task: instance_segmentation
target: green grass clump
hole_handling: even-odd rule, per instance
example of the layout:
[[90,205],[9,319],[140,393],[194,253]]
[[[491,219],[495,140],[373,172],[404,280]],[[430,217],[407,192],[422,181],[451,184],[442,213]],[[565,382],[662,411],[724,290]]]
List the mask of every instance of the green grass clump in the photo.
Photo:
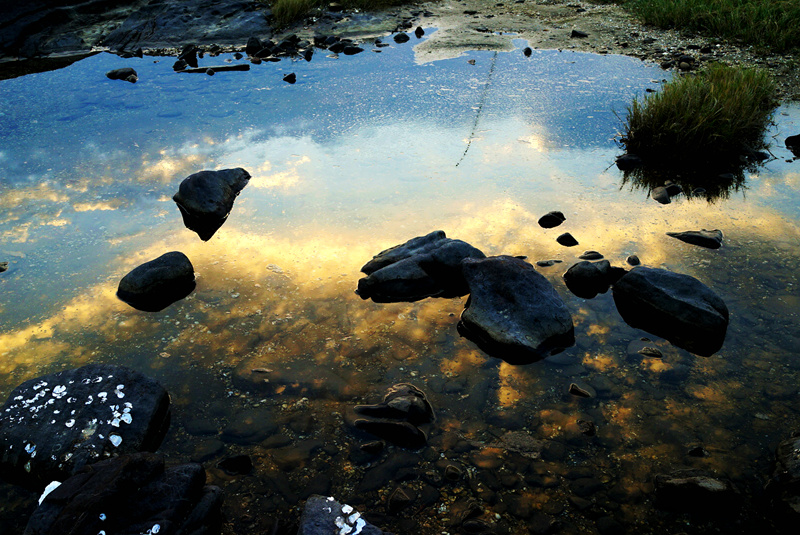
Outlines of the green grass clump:
[[695,31],[735,40],[780,52],[800,47],[800,1],[796,0],[625,0],[625,5],[647,23],[661,27]]
[[[326,8],[331,2],[331,0],[272,0],[271,5],[272,13],[276,23],[280,27],[286,26],[307,17],[315,8]],[[346,9],[359,9],[363,11],[373,11],[389,7],[412,3],[413,0],[339,0],[337,3]]]
[[737,158],[744,152],[765,147],[763,137],[777,103],[775,85],[768,73],[757,69],[727,66],[722,64],[712,64],[695,75],[677,77],[663,85],[662,90],[643,99],[635,98],[628,108],[621,141],[628,153],[638,154],[648,163],[711,164]]

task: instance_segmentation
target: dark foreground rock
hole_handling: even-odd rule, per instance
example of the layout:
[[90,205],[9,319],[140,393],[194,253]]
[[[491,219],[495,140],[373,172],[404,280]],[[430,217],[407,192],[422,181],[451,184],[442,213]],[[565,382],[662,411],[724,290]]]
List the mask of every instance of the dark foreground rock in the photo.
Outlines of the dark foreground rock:
[[12,391],[0,413],[0,474],[7,481],[40,491],[52,480],[62,481],[86,465],[113,456],[158,449],[166,433],[170,419],[170,402],[168,393],[158,382],[126,367],[98,364],[91,364],[80,368],[51,374],[27,381]]
[[411,302],[430,297],[453,297],[465,295],[468,289],[461,271],[461,262],[466,258],[485,258],[484,253],[465,242],[447,238],[443,231],[439,230],[424,236],[414,238],[404,243],[381,252],[360,269],[368,276],[358,281],[357,294],[363,299],[371,299],[376,302]]
[[337,502],[334,498],[317,495],[312,495],[306,502],[300,521],[298,535],[325,535],[340,534],[381,535],[385,533],[362,518],[360,514],[351,506]]
[[154,312],[159,311],[190,294],[196,286],[194,269],[188,258],[181,252],[174,251],[165,254],[153,260],[136,267],[122,278],[118,286],[117,297],[139,310]]
[[353,421],[353,426],[399,446],[414,449],[425,446],[427,442],[427,436],[418,426],[435,422],[435,415],[432,408],[425,395],[419,388],[407,383],[401,383],[390,387],[381,403],[372,405],[359,405],[354,408],[356,415]]
[[790,136],[785,139],[785,145],[796,157],[800,157],[800,134],[798,135],[794,135]]
[[463,270],[470,292],[470,297],[458,323],[459,334],[475,342],[484,352],[513,364],[525,364],[540,360],[574,345],[574,328],[571,315],[550,282],[528,263],[518,258],[507,256],[499,256],[483,259],[468,259],[463,262]]
[[222,493],[218,487],[205,486],[205,472],[201,465],[189,464],[165,468],[163,457],[150,453],[139,453],[106,460],[85,467],[53,490],[44,498],[29,520],[24,535],[58,535],[66,533],[89,534],[104,533],[126,535],[165,533],[201,535],[220,534]]
[[721,247],[723,240],[723,235],[722,231],[717,229],[713,230],[708,230],[704,229],[699,231],[667,232],[668,236],[676,238],[686,243],[712,249],[718,249]]
[[564,273],[563,278],[568,289],[575,295],[582,298],[589,299],[593,298],[598,294],[607,292],[610,286],[626,273],[625,269],[612,267],[607,259],[599,262],[584,261],[573,265]]
[[736,505],[739,498],[739,494],[728,480],[717,477],[699,470],[687,469],[676,471],[670,474],[660,474],[655,477],[655,486],[656,504],[659,508],[672,511],[696,513],[710,516],[729,513]]
[[778,514],[790,525],[795,525],[800,519],[800,432],[796,432],[789,438],[781,442],[776,449],[775,458],[775,468],[766,488]]
[[559,211],[551,211],[539,218],[538,223],[542,228],[553,228],[558,226],[562,224],[566,219],[563,213]]
[[127,81],[131,83],[136,83],[138,80],[138,75],[136,71],[132,68],[121,68],[112,70],[106,73],[106,77],[112,80],[122,80]]
[[666,339],[677,346],[702,356],[709,356],[717,352],[723,344],[727,330],[729,315],[724,301],[699,280],[687,275],[674,273],[662,269],[641,267],[634,268],[618,280],[613,287],[613,295],[616,306],[624,321],[630,325]]
[[250,174],[241,168],[213,171],[202,171],[193,174],[183,180],[179,186],[179,190],[173,197],[181,212],[186,227],[196,232],[203,241],[208,241],[224,223],[233,207],[235,198],[247,184],[250,178]]

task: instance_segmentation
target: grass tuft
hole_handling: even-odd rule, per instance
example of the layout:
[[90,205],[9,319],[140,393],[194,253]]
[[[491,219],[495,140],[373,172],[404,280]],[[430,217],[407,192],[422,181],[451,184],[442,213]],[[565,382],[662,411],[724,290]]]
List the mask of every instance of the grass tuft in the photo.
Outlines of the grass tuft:
[[624,4],[646,23],[661,27],[696,31],[729,39],[733,39],[778,52],[787,51],[800,46],[800,1],[796,0],[625,0]]
[[643,99],[635,98],[628,108],[621,141],[628,153],[637,154],[649,163],[704,165],[738,158],[743,153],[765,147],[763,137],[777,103],[775,85],[768,73],[757,69],[727,66],[722,64],[712,64],[695,75],[677,77],[663,85],[662,90]]

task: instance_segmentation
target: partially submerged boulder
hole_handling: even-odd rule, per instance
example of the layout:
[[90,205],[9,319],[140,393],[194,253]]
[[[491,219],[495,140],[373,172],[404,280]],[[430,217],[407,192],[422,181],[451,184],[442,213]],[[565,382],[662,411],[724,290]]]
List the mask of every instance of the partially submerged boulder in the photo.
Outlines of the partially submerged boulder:
[[597,294],[606,292],[626,271],[621,268],[611,267],[609,260],[603,260],[598,262],[583,261],[573,265],[565,272],[563,276],[566,286],[572,293],[578,297],[588,299],[594,298]]
[[125,367],[101,364],[91,364],[83,367],[47,375],[27,381],[13,390],[0,412],[0,473],[7,481],[40,491],[52,480],[62,481],[86,465],[116,455],[157,450],[165,436],[170,420],[170,401],[168,393],[157,381]]
[[800,520],[800,454],[800,432],[796,432],[790,437],[780,443],[777,447],[775,455],[775,467],[771,478],[767,484],[766,489],[775,505],[778,513],[785,517],[786,521],[795,524]]
[[462,265],[465,279],[469,287],[470,297],[458,323],[459,333],[474,342],[485,352],[513,364],[526,364],[540,360],[574,345],[574,327],[571,316],[564,303],[550,282],[536,271],[532,265],[518,258],[509,256],[499,256],[483,259],[466,259]]
[[413,385],[405,383],[400,383],[389,388],[382,402],[374,405],[358,405],[353,409],[356,415],[352,422],[353,426],[402,447],[416,449],[424,446],[427,442],[427,436],[418,426],[435,422],[435,414],[423,391]]
[[28,523],[24,535],[53,535],[69,533],[137,535],[145,533],[180,533],[198,535],[212,535],[221,533],[222,490],[217,487],[205,485],[205,471],[200,464],[187,464],[166,468],[163,457],[150,453],[138,453],[105,460],[83,468],[44,496]]
[[687,275],[670,272],[662,269],[638,266],[634,268],[618,280],[613,287],[614,301],[624,321],[631,326],[664,338],[673,344],[701,356],[710,356],[720,349],[725,339],[729,318],[728,310],[723,300],[699,280]]
[[718,249],[721,247],[723,240],[723,235],[722,231],[717,229],[713,230],[708,230],[704,229],[699,231],[667,232],[668,236],[676,238],[686,243],[712,249]]
[[190,294],[196,286],[194,269],[188,258],[181,252],[173,251],[165,254],[153,260],[136,267],[122,278],[118,286],[117,297],[139,310],[154,312],[159,311]]
[[461,262],[466,258],[485,258],[484,253],[465,242],[447,238],[444,231],[438,230],[423,236],[414,238],[404,243],[381,252],[360,269],[368,276],[359,280],[356,293],[363,299],[370,299],[380,303],[406,301],[411,302],[430,297],[455,297],[465,295],[468,291],[461,269]]
[[727,479],[720,478],[700,470],[688,469],[681,469],[668,474],[658,474],[654,480],[655,486],[656,506],[662,509],[680,512],[698,513],[706,515],[725,514],[730,512],[731,507],[735,507],[740,495]]
[[192,174],[181,182],[179,190],[173,197],[181,212],[186,227],[196,232],[203,241],[208,241],[224,223],[233,207],[235,198],[247,184],[250,178],[250,174],[242,168],[236,168],[213,171],[207,170]]
[[131,83],[136,83],[138,80],[138,73],[132,68],[128,67],[126,68],[121,68],[112,70],[106,73],[107,78],[114,80],[120,80],[127,81]]
[[332,497],[326,497],[318,495],[312,495],[307,500],[301,516],[298,535],[325,535],[340,534],[383,535],[383,531],[364,520],[361,516],[352,506],[339,503]]

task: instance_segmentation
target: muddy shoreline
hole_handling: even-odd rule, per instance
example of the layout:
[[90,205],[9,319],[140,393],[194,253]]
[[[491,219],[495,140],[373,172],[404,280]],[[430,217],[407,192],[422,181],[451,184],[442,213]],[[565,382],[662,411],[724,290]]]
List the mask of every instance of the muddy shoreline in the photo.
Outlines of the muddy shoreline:
[[[133,27],[131,20],[147,16],[139,2],[131,2],[128,10],[119,8],[107,16],[77,19],[49,30],[41,51],[32,60],[20,60],[19,55],[0,55],[0,79],[62,67],[92,51],[107,50],[121,53],[120,46],[107,46],[109,36],[117,36],[116,43],[129,42],[131,47],[141,47],[148,55],[170,55],[183,45],[191,43],[209,49],[215,46],[224,51],[243,50],[247,39],[253,34],[278,40],[293,33],[308,41],[318,34],[335,35],[365,42],[380,36],[421,26],[439,30],[416,49],[417,61],[421,63],[459,56],[469,50],[512,50],[514,39],[525,39],[533,49],[553,49],[624,55],[658,63],[669,69],[681,69],[680,58],[693,57],[690,70],[712,61],[760,67],[769,70],[777,82],[780,100],[789,101],[800,100],[800,67],[790,54],[762,54],[753,48],[711,37],[663,30],[643,25],[619,6],[562,0],[512,0],[504,2],[481,0],[444,0],[407,5],[375,13],[329,11],[317,14],[292,27],[275,31],[270,27],[271,13],[264,4],[234,2],[222,7],[223,20],[237,20],[224,30],[210,17],[210,22],[174,23],[175,32],[166,40],[155,31],[141,31],[139,35],[118,37],[120,28]],[[172,14],[159,15],[166,25],[173,25]]]

